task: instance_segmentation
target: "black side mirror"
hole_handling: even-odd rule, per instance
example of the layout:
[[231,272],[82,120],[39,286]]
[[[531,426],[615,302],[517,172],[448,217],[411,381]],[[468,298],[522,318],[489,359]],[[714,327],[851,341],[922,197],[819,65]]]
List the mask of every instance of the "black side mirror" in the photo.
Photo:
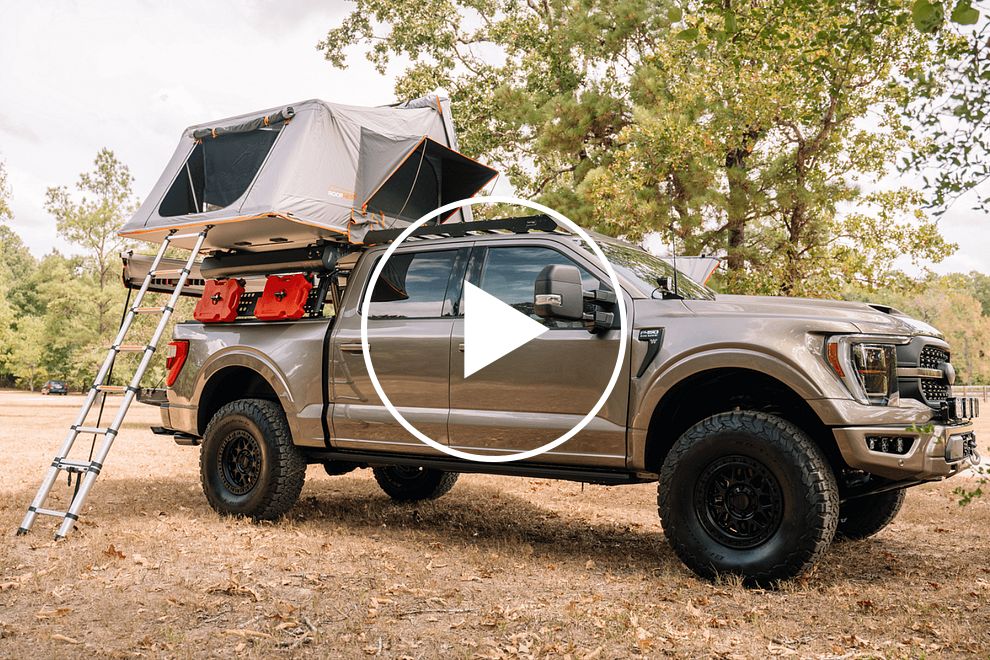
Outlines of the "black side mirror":
[[577,267],[569,265],[548,265],[541,270],[535,281],[534,290],[534,313],[542,318],[554,318],[566,320],[583,320],[584,312],[584,297],[580,272]]

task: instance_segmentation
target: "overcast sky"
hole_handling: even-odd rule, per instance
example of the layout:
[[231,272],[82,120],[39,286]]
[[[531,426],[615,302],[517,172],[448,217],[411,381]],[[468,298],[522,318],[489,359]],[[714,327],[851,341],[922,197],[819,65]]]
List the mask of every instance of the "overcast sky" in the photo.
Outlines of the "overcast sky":
[[[89,170],[100,147],[110,147],[135,176],[134,191],[142,199],[153,186],[172,153],[183,128],[196,123],[311,98],[361,105],[394,103],[392,75],[381,76],[360,56],[352,57],[350,69],[338,71],[325,62],[314,46],[354,6],[341,0],[149,1],[92,2],[0,0],[0,159],[5,160],[13,193],[14,227],[37,256],[64,245],[56,235],[54,219],[43,210],[45,189],[53,185],[74,185],[81,171]],[[934,268],[940,272],[979,270],[990,274],[990,218],[976,215],[963,200],[940,222],[946,239],[960,243],[960,251]]]

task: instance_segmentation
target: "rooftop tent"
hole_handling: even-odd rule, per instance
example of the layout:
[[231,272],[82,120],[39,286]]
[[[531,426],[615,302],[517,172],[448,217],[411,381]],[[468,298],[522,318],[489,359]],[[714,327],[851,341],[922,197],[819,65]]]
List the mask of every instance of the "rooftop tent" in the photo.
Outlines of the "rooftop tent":
[[[399,228],[443,204],[473,196],[497,175],[494,170],[458,153],[447,100],[432,96],[389,107],[363,108],[313,100],[187,128],[167,168],[143,204],[119,232],[123,236],[159,242],[172,230],[186,235],[212,224],[204,249],[230,249],[259,251],[311,244],[322,238],[359,244],[368,229]],[[470,220],[469,208],[454,213],[448,220]],[[193,238],[175,240],[178,246],[192,247]]]
[[[361,135],[357,194],[362,210],[410,222],[441,206],[465,198],[464,191],[477,191],[491,180],[493,173],[491,169],[427,137],[417,139],[403,138],[392,138],[363,129]],[[382,180],[381,172],[388,172],[388,177]],[[395,154],[402,154],[396,163]]]

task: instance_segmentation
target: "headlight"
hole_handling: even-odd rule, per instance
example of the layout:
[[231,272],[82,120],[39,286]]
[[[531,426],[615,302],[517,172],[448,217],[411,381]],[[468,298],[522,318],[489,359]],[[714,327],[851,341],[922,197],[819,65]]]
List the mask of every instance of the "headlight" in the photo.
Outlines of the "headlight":
[[898,396],[896,371],[897,367],[896,352],[896,345],[907,343],[910,339],[905,337],[839,336],[829,338],[826,344],[826,359],[833,370],[843,381],[854,397],[862,403],[874,405],[887,405]]

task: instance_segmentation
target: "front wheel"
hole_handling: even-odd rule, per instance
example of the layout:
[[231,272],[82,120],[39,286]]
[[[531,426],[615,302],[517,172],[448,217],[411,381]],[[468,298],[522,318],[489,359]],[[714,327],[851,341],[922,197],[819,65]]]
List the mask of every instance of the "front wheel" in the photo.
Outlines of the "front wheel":
[[837,537],[850,540],[864,539],[879,532],[892,522],[900,510],[906,497],[905,489],[900,489],[851,499],[843,502],[840,508]]
[[385,466],[373,468],[374,477],[383,491],[396,501],[417,501],[431,499],[437,499],[451,490],[456,482],[459,474],[455,472],[448,472],[427,468],[412,466]]
[[285,514],[297,500],[302,488],[306,471],[306,460],[293,444],[284,412],[276,402],[258,399],[243,399],[226,404],[214,416],[208,424],[201,449],[200,467],[203,490],[211,507],[219,513],[227,515],[248,516],[256,520],[274,520]]
[[748,584],[764,586],[800,575],[821,558],[834,536],[838,519],[839,499],[835,478],[822,452],[800,429],[783,419],[763,413],[742,411],[714,415],[694,425],[678,439],[664,462],[660,476],[658,502],[663,529],[676,554],[693,572],[708,579],[722,573],[742,575]]

